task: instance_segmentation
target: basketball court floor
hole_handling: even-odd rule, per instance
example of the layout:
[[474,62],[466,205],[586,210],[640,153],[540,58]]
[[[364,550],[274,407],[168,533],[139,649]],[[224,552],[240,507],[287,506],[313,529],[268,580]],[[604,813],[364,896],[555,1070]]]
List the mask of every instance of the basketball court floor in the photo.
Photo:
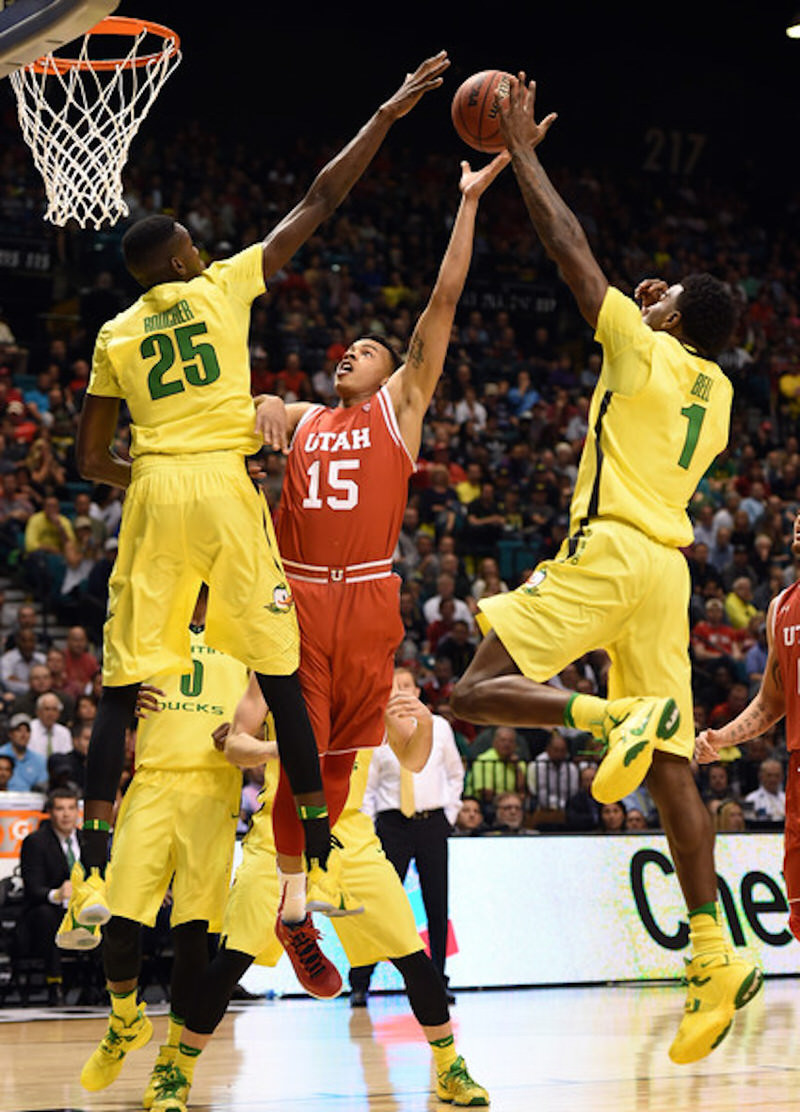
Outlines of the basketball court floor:
[[[757,1112],[779,1112],[800,1107],[800,1066],[796,1055],[800,986],[797,978],[769,979],[759,997],[739,1015],[726,1042],[707,1059],[690,1067],[674,1067],[666,1053],[682,1011],[683,990],[674,984],[607,987],[460,992],[453,1013],[458,1045],[475,1077],[490,1090],[494,1112]],[[351,1010],[346,997],[327,1003],[303,999],[283,999],[238,1005],[229,1013],[198,1065],[189,1107],[205,1112],[420,1112],[447,1107],[433,1097],[430,1054],[402,995],[372,996],[368,1009]],[[0,1013],[0,1107],[5,1112],[124,1112],[141,1108],[140,1100],[166,1019],[163,1009],[155,1009],[153,1042],[131,1056],[116,1084],[104,1093],[86,1094],[77,1080],[82,1064],[104,1032],[104,1015],[49,1011]]]

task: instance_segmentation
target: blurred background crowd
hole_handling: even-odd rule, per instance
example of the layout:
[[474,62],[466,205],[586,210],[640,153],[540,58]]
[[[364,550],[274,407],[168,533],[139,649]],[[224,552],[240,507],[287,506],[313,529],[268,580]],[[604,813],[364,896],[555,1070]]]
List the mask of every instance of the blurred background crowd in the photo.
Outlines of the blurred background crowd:
[[[43,191],[8,109],[0,165],[0,577],[3,656],[0,671],[0,790],[21,786],[28,752],[46,756],[27,785],[80,782],[86,740],[98,693],[104,608],[122,507],[122,492],[83,483],[74,463],[75,434],[97,329],[138,295],[121,264],[119,241],[131,220],[166,210],[186,225],[209,262],[258,241],[291,208],[331,151],[298,139],[274,156],[192,122],[180,123],[168,138],[140,140],[125,179],[130,218],[109,231],[57,230],[42,224]],[[449,696],[476,649],[475,609],[481,596],[513,589],[562,542],[601,351],[538,243],[509,170],[482,202],[470,276],[454,327],[442,380],[425,423],[424,441],[395,558],[405,635],[397,661],[414,672],[426,702],[451,723],[464,766],[464,798],[457,834],[657,828],[659,818],[645,790],[612,807],[598,808],[588,790],[598,755],[593,739],[572,731],[480,729],[454,719]],[[798,575],[790,537],[800,505],[800,331],[797,206],[775,211],[739,189],[686,178],[550,167],[555,183],[575,210],[609,279],[627,293],[646,275],[674,281],[692,271],[709,270],[729,282],[740,304],[738,332],[720,361],[735,386],[735,404],[729,446],[704,477],[691,508],[696,542],[685,553],[692,574],[691,639],[697,727],[722,724],[740,711],[758,687],[766,656],[765,614],[771,598]],[[458,202],[458,168],[451,158],[388,145],[342,207],[255,302],[249,341],[253,392],[335,405],[332,371],[352,338],[381,331],[402,354],[432,285]],[[781,827],[786,740],[780,728],[696,774],[720,830]],[[550,682],[568,688],[604,694],[608,661],[600,650],[576,662]],[[257,463],[271,508],[280,500],[283,459],[270,453]],[[41,748],[42,721],[53,714],[64,732]],[[257,777],[243,795],[242,831],[257,795]],[[130,437],[124,409],[116,444],[125,453]]]

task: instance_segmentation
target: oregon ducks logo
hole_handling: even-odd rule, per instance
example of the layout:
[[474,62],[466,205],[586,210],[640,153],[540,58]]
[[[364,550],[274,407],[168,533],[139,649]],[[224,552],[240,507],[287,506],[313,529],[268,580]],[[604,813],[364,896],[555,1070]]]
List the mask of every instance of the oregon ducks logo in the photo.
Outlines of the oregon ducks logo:
[[539,594],[539,587],[546,577],[547,573],[545,570],[535,570],[530,576],[523,587],[524,592],[534,596]]
[[281,583],[273,589],[273,601],[265,606],[271,613],[285,613],[291,610],[294,604],[291,592],[285,583]]

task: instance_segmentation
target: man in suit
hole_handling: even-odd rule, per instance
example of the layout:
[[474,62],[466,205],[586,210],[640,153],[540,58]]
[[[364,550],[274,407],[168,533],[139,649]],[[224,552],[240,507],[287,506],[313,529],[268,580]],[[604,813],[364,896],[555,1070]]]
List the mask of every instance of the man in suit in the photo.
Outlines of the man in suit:
[[77,791],[70,787],[57,787],[49,793],[46,804],[49,818],[23,840],[21,851],[21,872],[24,885],[25,905],[19,927],[22,952],[43,958],[50,1005],[60,1005],[64,1001],[60,954],[55,942],[55,936],[71,894],[70,875],[73,863],[80,857],[80,846],[77,829],[79,815]]

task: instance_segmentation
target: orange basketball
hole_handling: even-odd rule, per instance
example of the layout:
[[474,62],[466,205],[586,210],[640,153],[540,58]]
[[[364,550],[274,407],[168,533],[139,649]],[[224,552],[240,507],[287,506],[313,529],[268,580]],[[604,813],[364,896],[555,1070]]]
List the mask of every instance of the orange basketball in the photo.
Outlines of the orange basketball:
[[454,126],[461,139],[472,148],[482,152],[495,153],[503,150],[505,146],[499,128],[499,102],[508,95],[510,74],[499,70],[485,70],[471,76],[462,83],[456,92],[452,102],[451,113]]

